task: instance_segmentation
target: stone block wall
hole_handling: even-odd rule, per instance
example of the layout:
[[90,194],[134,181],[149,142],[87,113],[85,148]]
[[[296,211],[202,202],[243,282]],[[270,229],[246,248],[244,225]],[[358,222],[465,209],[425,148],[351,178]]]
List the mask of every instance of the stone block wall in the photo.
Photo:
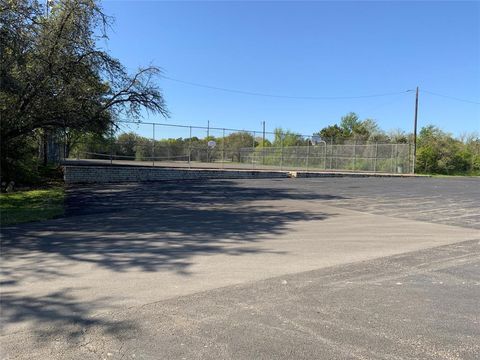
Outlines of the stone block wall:
[[216,179],[233,179],[256,178],[285,178],[289,177],[288,172],[282,171],[227,170],[180,169],[176,168],[160,168],[117,166],[68,166],[64,166],[64,179],[66,184],[85,183],[104,183],[127,182],[139,182],[154,181],[177,180]]

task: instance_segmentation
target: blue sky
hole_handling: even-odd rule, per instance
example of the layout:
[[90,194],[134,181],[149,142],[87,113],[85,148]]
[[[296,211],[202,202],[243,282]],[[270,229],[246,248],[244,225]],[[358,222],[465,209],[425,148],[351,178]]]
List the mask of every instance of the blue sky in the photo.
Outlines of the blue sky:
[[[154,64],[160,66],[167,77],[195,83],[250,92],[299,97],[343,97],[390,93],[398,95],[356,99],[314,100],[252,96],[192,86],[165,79],[159,80],[172,116],[168,119],[150,115],[144,120],[206,126],[209,119],[211,126],[260,130],[264,120],[269,131],[278,126],[308,135],[338,121],[341,116],[351,111],[358,113],[361,118],[374,118],[384,130],[397,129],[412,131],[414,103],[414,92],[402,93],[418,85],[420,89],[419,126],[433,124],[457,135],[466,132],[480,131],[480,105],[441,97],[421,91],[425,90],[480,103],[480,2],[197,2],[129,1],[103,1],[104,11],[116,19],[106,48],[132,71],[143,65]],[[186,135],[172,132],[171,136]]]

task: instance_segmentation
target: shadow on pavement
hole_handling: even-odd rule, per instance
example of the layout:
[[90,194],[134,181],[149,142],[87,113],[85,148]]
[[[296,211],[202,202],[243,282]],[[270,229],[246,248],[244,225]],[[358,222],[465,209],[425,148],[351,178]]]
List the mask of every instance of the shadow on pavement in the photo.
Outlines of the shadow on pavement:
[[[42,324],[48,321],[52,322],[52,331],[63,332],[62,328],[54,324],[73,323],[79,325],[89,325],[92,320],[86,308],[95,308],[96,304],[81,304],[64,289],[40,298],[31,298],[15,292],[15,287],[23,282],[40,281],[66,276],[66,268],[79,263],[88,263],[93,266],[119,272],[134,270],[147,272],[172,271],[188,277],[194,256],[220,254],[239,256],[244,254],[267,253],[283,254],[272,249],[248,247],[244,244],[264,241],[268,237],[285,233],[290,222],[322,220],[333,214],[289,210],[283,207],[250,203],[259,200],[296,200],[333,199],[337,197],[295,192],[287,189],[265,189],[235,186],[230,181],[218,181],[132,184],[72,188],[68,190],[66,218],[2,229],[2,288],[13,291],[2,291],[2,315],[4,325],[26,321]],[[106,329],[129,324],[104,324]],[[71,336],[78,337],[78,326],[71,331]]]
[[[87,345],[85,338],[88,327],[96,326],[100,328],[104,336],[109,336],[121,341],[125,340],[131,333],[138,331],[139,327],[129,320],[118,320],[105,316],[99,317],[94,315],[92,305],[96,306],[109,301],[108,297],[97,299],[94,304],[78,300],[72,293],[73,289],[67,288],[51,293],[46,296],[25,296],[12,291],[2,291],[1,301],[2,307],[1,315],[2,333],[3,338],[1,342],[9,342],[8,332],[4,328],[16,323],[24,323],[29,326],[35,338],[36,348],[51,347],[57,342],[65,347],[78,348]],[[22,348],[22,344],[17,344],[18,348]],[[32,354],[32,358],[36,357]]]
[[338,200],[345,199],[345,197],[327,194],[318,194],[318,189],[307,190],[302,192],[292,189],[292,187],[284,188],[275,187],[275,183],[282,183],[285,179],[268,179],[274,185],[270,188],[250,186],[246,187],[234,180],[216,180],[149,182],[139,183],[88,185],[77,185],[67,190],[66,212],[67,216],[109,212],[135,208],[146,208],[156,204],[162,204],[166,207],[181,206],[185,207],[203,204],[208,205],[227,205],[234,206],[257,200]]

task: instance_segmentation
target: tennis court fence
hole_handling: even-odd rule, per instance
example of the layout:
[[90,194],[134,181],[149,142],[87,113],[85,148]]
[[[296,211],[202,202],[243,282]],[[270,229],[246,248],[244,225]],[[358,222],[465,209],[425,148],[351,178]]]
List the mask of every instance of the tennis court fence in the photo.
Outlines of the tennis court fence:
[[85,136],[63,145],[63,158],[82,160],[89,160],[110,164],[176,167],[204,168],[261,169],[270,170],[347,171],[393,173],[412,173],[412,144],[369,141],[358,139],[323,139],[316,135],[302,135],[291,132],[269,132],[170,124],[126,122],[121,124],[120,128],[105,137]]

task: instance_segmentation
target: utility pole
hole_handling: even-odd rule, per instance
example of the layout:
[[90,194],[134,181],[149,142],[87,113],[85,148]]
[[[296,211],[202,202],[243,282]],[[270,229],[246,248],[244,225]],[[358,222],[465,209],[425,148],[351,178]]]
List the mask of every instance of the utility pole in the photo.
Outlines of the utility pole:
[[414,118],[414,136],[413,140],[414,144],[413,153],[413,164],[412,171],[414,175],[415,173],[416,153],[417,141],[417,129],[418,109],[419,89],[418,85],[416,88],[415,113]]

